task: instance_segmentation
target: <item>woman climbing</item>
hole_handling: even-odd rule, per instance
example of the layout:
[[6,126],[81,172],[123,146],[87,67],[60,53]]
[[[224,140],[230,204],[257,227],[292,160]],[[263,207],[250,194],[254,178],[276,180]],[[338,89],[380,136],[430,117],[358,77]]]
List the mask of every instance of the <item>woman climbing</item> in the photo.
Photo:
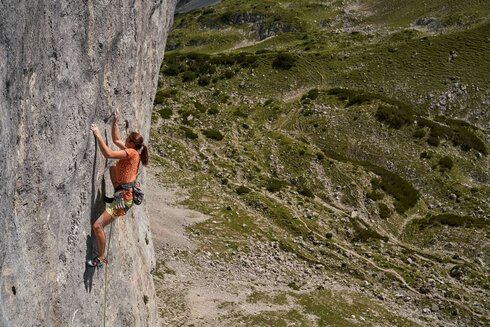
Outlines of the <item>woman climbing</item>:
[[92,229],[96,239],[98,254],[94,259],[87,260],[87,265],[91,267],[101,267],[103,263],[108,263],[105,257],[106,235],[105,237],[104,227],[112,222],[114,218],[124,216],[133,204],[133,193],[132,188],[137,176],[140,161],[145,167],[148,163],[148,151],[146,145],[143,144],[143,138],[138,132],[131,132],[124,142],[121,140],[117,122],[119,112],[115,111],[112,126],[112,139],[114,143],[120,150],[111,150],[104,141],[102,136],[96,124],[91,124],[91,129],[96,139],[101,151],[105,158],[110,159],[118,159],[115,165],[110,167],[110,177],[115,191],[114,198],[108,198],[104,196],[104,200],[109,203],[106,209],[92,225]]

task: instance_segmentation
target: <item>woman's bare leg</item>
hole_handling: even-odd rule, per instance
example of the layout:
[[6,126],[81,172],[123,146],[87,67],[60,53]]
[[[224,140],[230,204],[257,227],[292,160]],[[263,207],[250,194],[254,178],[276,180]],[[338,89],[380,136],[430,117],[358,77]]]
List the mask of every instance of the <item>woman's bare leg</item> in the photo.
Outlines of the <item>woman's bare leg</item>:
[[98,251],[98,255],[99,259],[104,260],[105,258],[105,254],[106,238],[104,230],[104,227],[112,222],[113,219],[110,214],[106,211],[104,211],[92,226],[92,229],[95,235]]

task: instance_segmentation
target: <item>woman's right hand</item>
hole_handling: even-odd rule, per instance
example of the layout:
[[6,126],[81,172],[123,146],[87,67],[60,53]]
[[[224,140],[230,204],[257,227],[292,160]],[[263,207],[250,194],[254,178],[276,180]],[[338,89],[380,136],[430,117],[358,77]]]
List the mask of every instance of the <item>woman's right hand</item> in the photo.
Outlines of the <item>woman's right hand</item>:
[[100,132],[96,124],[94,122],[92,125],[91,123],[91,128],[90,128],[94,135],[95,136],[99,136],[100,134]]

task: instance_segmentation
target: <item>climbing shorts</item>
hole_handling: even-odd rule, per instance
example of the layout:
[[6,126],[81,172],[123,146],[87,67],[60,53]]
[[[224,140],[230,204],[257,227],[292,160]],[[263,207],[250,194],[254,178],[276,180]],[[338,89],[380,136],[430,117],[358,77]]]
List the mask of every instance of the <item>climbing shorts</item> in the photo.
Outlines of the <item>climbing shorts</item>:
[[[113,217],[120,217],[126,215],[129,210],[133,205],[133,197],[132,190],[123,190],[116,192],[114,195],[115,200],[106,207],[106,211]],[[117,206],[117,201],[118,197],[121,198],[123,204],[121,209],[121,205]]]

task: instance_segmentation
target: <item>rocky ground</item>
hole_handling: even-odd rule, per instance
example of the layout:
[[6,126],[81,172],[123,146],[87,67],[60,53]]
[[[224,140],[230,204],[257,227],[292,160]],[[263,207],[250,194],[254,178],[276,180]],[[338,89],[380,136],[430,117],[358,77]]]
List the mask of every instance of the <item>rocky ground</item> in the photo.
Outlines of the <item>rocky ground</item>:
[[[337,273],[332,274],[321,265],[307,265],[294,254],[282,251],[276,242],[251,242],[248,246],[214,253],[203,251],[201,245],[207,241],[197,232],[193,232],[192,226],[211,218],[178,204],[187,197],[181,190],[164,187],[158,180],[159,173],[155,168],[150,172],[147,190],[147,206],[157,258],[157,265],[154,275],[158,298],[158,305],[164,326],[270,326],[275,324],[293,326],[322,326],[326,320],[310,312],[303,298],[311,298],[314,292],[324,292],[322,299],[328,301],[333,306],[324,310],[340,310],[330,323],[335,326],[346,325],[363,325],[386,326],[396,325],[409,326],[447,326],[447,321],[439,320],[437,316],[441,302],[434,298],[418,311],[412,304],[419,302],[421,297],[408,290],[378,290],[377,301],[370,300],[370,305],[354,314],[334,306],[338,302],[353,304],[365,295],[372,297],[374,291],[369,282],[357,284]],[[288,318],[287,324],[277,316],[287,315],[295,311],[301,318]]]

